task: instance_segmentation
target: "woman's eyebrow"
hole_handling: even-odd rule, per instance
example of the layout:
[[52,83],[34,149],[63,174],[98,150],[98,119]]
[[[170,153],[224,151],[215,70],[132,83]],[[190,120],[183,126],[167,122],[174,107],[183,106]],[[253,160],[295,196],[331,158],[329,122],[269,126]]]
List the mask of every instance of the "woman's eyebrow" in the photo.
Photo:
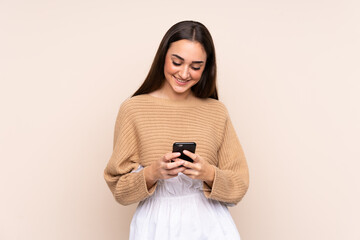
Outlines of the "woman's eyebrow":
[[[176,54],[172,54],[172,56],[173,56],[180,59],[180,60],[184,61],[184,58],[183,58]],[[204,61],[192,61],[192,63],[204,63]]]

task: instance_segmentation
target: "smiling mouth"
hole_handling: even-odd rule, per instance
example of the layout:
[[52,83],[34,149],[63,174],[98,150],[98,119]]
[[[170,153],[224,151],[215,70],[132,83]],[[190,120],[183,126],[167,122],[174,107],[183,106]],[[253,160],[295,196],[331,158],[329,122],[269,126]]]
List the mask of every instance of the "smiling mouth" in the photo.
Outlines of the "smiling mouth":
[[173,76],[177,82],[181,84],[185,84],[191,80],[182,80],[174,76]]

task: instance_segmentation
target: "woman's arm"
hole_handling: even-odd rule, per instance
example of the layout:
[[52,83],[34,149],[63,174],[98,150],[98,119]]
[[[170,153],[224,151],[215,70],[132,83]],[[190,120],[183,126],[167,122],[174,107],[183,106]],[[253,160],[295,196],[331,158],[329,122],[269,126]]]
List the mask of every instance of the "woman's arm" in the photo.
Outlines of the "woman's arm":
[[136,172],[131,172],[139,168],[139,144],[137,138],[133,120],[129,111],[130,107],[126,100],[121,106],[118,114],[115,126],[114,143],[113,153],[104,171],[104,178],[115,198],[121,205],[127,205],[138,202],[149,196],[155,191],[156,183],[149,188],[147,186],[144,170]]
[[204,193],[206,197],[229,203],[238,203],[243,197],[248,190],[249,182],[249,174],[247,162],[241,145],[239,141],[230,119],[228,115],[225,126],[223,140],[218,152],[218,167],[214,166],[215,172],[214,180],[212,186],[212,187],[204,185]]

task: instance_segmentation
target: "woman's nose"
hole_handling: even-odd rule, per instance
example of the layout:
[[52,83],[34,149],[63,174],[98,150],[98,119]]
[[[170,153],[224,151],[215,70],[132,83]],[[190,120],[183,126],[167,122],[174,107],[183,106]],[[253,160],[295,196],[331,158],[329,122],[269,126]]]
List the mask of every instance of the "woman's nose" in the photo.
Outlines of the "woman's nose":
[[189,78],[190,74],[189,72],[189,68],[186,66],[184,66],[179,73],[179,74],[182,79],[186,79]]

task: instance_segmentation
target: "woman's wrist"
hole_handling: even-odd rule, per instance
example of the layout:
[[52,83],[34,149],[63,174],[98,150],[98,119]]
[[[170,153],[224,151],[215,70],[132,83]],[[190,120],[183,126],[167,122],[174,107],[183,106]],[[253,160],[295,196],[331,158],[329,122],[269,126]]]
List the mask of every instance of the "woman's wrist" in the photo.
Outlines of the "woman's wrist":
[[210,164],[206,179],[204,180],[207,185],[211,188],[212,187],[215,176],[215,170],[213,166],[211,165]]
[[152,171],[151,170],[151,166],[148,166],[144,168],[144,173],[147,186],[148,190],[149,189],[157,182],[157,180],[154,176]]

